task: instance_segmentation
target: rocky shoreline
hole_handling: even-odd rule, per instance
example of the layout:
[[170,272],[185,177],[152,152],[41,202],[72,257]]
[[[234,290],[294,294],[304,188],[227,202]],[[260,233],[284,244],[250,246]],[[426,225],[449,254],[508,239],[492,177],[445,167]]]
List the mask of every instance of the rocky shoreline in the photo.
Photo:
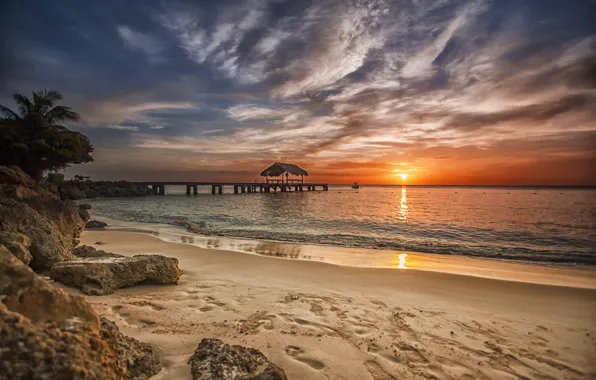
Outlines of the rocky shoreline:
[[[67,183],[59,186],[35,182],[18,167],[0,167],[0,374],[11,379],[146,379],[159,373],[162,368],[158,354],[154,347],[122,334],[113,322],[99,316],[83,296],[74,295],[54,286],[43,275],[69,286],[79,288],[88,295],[101,295],[113,293],[117,289],[143,283],[164,284],[177,284],[182,272],[179,268],[177,259],[159,255],[139,255],[127,257],[86,246],[77,247],[84,227],[90,218],[88,205],[78,205],[71,200],[99,196],[134,196],[151,194],[136,185],[121,181],[115,188],[113,183]],[[257,350],[236,346],[229,346],[216,339],[201,341],[191,359],[193,379],[286,379],[283,370],[271,363]]]

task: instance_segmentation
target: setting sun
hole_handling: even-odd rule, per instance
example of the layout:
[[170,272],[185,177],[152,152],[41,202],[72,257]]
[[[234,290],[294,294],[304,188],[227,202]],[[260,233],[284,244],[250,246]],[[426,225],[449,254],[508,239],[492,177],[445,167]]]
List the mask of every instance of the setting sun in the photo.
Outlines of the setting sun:
[[402,180],[406,180],[407,176],[407,174],[401,174],[401,178]]

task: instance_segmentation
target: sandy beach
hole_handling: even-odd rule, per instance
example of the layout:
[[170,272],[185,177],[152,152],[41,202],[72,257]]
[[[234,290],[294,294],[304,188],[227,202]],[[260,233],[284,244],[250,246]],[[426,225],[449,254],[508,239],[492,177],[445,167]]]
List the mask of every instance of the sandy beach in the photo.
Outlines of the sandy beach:
[[[99,314],[115,321],[124,333],[156,346],[165,368],[151,379],[190,379],[190,370],[186,362],[202,338],[217,337],[228,343],[245,345],[259,349],[272,361],[283,368],[290,379],[519,379],[587,379],[596,377],[596,365],[592,359],[596,350],[596,294],[593,273],[582,280],[583,288],[545,285],[416,270],[354,268],[314,262],[279,259],[228,251],[204,249],[185,244],[165,242],[146,234],[116,231],[84,231],[81,244],[93,245],[97,241],[105,242],[101,249],[126,255],[156,253],[178,258],[184,275],[177,286],[139,286],[118,291],[111,296],[86,297]],[[546,268],[544,276],[552,275],[557,270]],[[572,277],[573,269],[559,273]],[[481,267],[485,268],[491,261],[484,260]],[[533,268],[534,277],[541,272]],[[67,289],[79,295],[79,290]]]

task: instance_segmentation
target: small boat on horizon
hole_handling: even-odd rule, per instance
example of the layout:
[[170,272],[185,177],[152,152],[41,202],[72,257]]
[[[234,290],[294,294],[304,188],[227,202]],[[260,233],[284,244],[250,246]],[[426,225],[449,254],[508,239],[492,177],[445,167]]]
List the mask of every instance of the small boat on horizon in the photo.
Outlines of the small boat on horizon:
[[354,182],[351,186],[352,189],[359,189],[362,187],[356,182]]

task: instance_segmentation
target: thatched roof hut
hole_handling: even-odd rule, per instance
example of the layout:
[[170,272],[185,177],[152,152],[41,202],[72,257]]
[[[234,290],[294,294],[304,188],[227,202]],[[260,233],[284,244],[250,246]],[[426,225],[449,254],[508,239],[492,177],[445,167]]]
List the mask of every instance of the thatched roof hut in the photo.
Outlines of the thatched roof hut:
[[276,162],[261,172],[260,176],[272,176],[274,177],[282,175],[285,173],[302,176],[308,176],[308,172],[297,165],[293,164]]

